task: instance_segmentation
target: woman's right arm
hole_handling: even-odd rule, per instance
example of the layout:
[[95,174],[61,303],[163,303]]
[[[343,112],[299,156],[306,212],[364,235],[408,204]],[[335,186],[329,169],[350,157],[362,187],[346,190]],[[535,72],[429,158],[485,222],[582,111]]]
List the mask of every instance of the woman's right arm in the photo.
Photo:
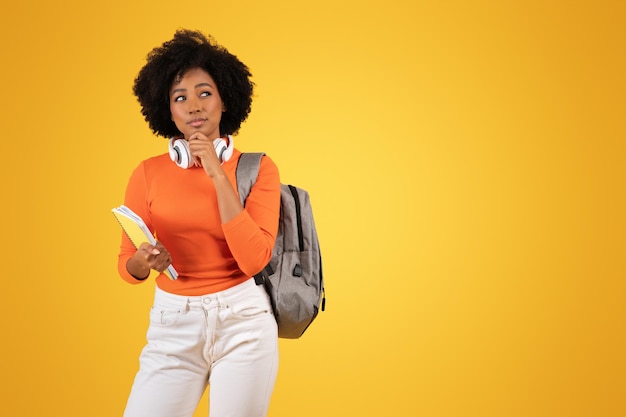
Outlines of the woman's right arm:
[[[149,276],[151,268],[161,272],[167,268],[171,262],[170,255],[162,244],[158,243],[154,246],[146,242],[142,243],[137,250],[134,245],[129,239],[123,231],[118,258],[118,271],[121,277],[126,281],[133,284],[137,284],[142,282]],[[125,194],[124,204],[142,218],[150,230],[153,230],[147,205],[147,190],[143,162],[133,171],[128,182]]]

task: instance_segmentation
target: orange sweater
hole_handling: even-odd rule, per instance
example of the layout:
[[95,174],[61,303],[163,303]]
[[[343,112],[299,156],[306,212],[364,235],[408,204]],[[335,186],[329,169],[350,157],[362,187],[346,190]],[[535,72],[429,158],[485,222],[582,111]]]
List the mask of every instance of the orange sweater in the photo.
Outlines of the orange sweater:
[[[280,206],[280,186],[278,168],[267,155],[262,160],[257,181],[246,201],[246,209],[226,224],[222,224],[218,211],[216,191],[211,180],[200,166],[184,170],[171,161],[167,153],[143,161],[132,173],[127,186],[124,204],[144,219],[146,224],[170,253],[173,265],[179,274],[178,279],[173,281],[163,274],[159,274],[156,280],[158,287],[168,292],[181,295],[199,295],[217,292],[239,284],[260,271],[270,260],[277,232]],[[123,232],[118,262],[118,271],[123,279],[134,284],[146,281],[134,278],[126,269],[126,263],[137,250]],[[240,152],[235,149],[231,159],[222,166],[236,191],[235,171]]]

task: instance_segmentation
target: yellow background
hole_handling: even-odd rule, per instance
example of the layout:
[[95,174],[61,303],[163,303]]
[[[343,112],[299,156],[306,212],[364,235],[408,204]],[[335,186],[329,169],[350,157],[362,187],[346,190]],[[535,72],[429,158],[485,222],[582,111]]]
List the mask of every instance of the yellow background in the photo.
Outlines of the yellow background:
[[[143,344],[154,283],[132,287],[117,277],[116,262],[120,231],[109,209],[120,204],[130,171],[145,157],[166,151],[166,141],[152,136],[131,93],[132,82],[148,51],[183,26],[208,32],[251,67],[258,90],[252,112],[235,141],[240,150],[267,152],[279,165],[283,179],[310,190],[323,251],[328,307],[300,341],[281,340],[281,366],[270,410],[270,417],[427,416],[431,417],[626,416],[626,116],[626,3],[622,1],[336,1],[298,2],[283,0],[222,2],[36,0],[3,2],[0,15],[3,148],[1,165],[2,321],[0,416],[121,416]],[[195,416],[206,415],[206,396]]]

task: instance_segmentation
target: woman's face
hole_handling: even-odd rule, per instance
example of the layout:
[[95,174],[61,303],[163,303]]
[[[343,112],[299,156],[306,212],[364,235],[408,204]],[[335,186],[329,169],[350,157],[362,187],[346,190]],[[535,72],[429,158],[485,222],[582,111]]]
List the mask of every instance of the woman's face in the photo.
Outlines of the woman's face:
[[201,68],[195,68],[186,72],[182,77],[175,80],[170,89],[170,108],[172,119],[180,132],[188,139],[193,134],[199,132],[203,134],[209,139],[215,139],[220,137],[219,125],[222,113],[225,109],[216,84],[210,75]]

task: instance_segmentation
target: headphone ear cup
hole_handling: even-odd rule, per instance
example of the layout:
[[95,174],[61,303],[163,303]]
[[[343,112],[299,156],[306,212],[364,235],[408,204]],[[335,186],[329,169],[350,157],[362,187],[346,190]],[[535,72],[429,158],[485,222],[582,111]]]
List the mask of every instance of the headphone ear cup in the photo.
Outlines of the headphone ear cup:
[[184,169],[188,169],[193,165],[188,143],[185,139],[179,139],[171,138],[169,141],[169,154],[171,159],[180,167]]
[[232,157],[234,146],[234,142],[232,136],[228,134],[228,142],[221,138],[216,139],[214,142],[216,152],[221,163],[228,161]]
[[216,153],[218,158],[221,163],[228,161],[231,157],[233,152],[233,141],[230,135],[228,144],[224,139],[220,138],[214,140],[213,142]]
[[224,153],[227,147],[226,143],[223,139],[219,138],[213,141],[214,148],[219,161],[223,163],[223,159]]

